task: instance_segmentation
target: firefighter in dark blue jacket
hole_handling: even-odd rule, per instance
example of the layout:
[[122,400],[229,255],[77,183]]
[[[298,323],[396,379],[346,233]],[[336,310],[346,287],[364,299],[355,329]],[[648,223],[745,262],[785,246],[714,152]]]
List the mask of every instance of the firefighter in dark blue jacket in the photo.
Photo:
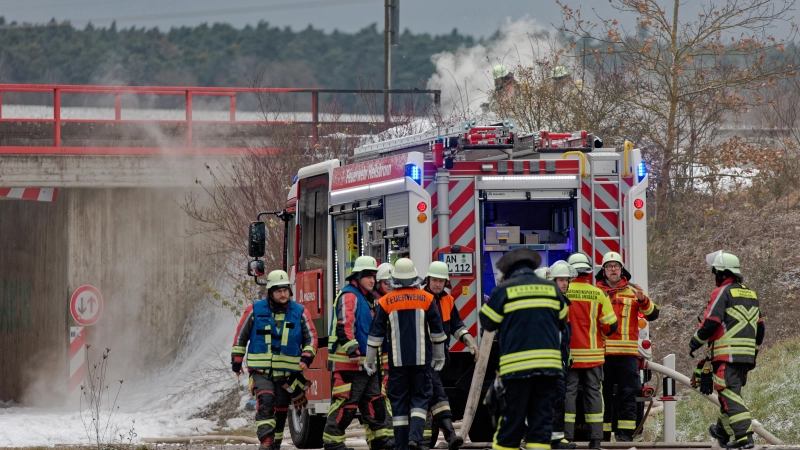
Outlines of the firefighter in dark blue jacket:
[[555,395],[559,375],[563,370],[560,340],[562,331],[567,328],[568,301],[553,283],[538,277],[533,273],[542,261],[538,252],[523,248],[508,252],[497,262],[496,267],[504,276],[504,281],[496,286],[487,302],[480,310],[481,325],[488,331],[498,330],[500,351],[499,376],[505,388],[505,410],[501,413],[494,438],[493,450],[517,450],[524,437],[527,449],[550,449]]
[[256,432],[261,445],[258,450],[277,450],[281,444],[290,401],[294,402],[299,409],[308,402],[304,395],[307,387],[296,384],[298,378],[302,378],[302,371],[310,366],[316,354],[317,334],[312,320],[304,307],[292,300],[291,281],[284,270],[276,270],[269,273],[267,279],[267,298],[255,302],[246,308],[238,325],[232,351],[232,371],[240,374],[246,350],[246,362],[250,377],[249,381],[251,393],[256,397]]

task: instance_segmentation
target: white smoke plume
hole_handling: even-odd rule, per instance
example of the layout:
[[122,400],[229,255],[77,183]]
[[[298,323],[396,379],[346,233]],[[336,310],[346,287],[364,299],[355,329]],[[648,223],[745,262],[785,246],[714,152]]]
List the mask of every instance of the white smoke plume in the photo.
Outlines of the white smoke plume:
[[508,18],[498,37],[483,45],[479,44],[469,48],[461,47],[455,53],[444,52],[433,55],[431,59],[436,67],[436,72],[429,79],[427,85],[428,89],[442,89],[442,100],[441,112],[443,117],[452,117],[464,120],[481,113],[481,105],[488,101],[488,94],[493,88],[492,68],[496,65],[501,64],[510,69],[530,61],[540,55],[550,54],[553,50],[553,40],[545,38],[548,30],[532,18],[526,16],[515,20]]

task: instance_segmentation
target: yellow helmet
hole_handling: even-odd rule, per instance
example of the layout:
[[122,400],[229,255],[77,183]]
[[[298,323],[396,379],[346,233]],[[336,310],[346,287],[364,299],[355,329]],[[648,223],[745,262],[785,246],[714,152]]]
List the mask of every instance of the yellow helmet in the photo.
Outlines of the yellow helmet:
[[611,251],[611,252],[606,253],[603,258],[601,266],[605,266],[607,263],[612,262],[618,262],[623,269],[625,267],[620,254],[616,252]]
[[723,271],[727,270],[737,275],[741,276],[740,263],[738,257],[731,253],[721,250],[708,254],[706,258],[707,263],[712,266],[714,270]]
[[428,272],[426,277],[440,278],[439,279],[449,280],[449,273],[448,266],[444,262],[438,261],[433,261],[429,266]]
[[588,273],[592,271],[592,267],[591,262],[588,256],[581,252],[577,252],[569,255],[567,262],[573,267],[580,273]]
[[403,280],[412,280],[417,278],[417,272],[412,261],[407,258],[400,258],[394,263],[395,268],[392,275],[392,279]]
[[494,80],[508,76],[510,72],[504,65],[500,64],[493,67],[492,72],[492,76]]
[[288,275],[285,271],[281,270],[273,270],[268,274],[267,279],[267,296],[269,297],[273,291],[282,288],[287,288],[290,292],[290,296],[293,295],[291,287],[291,282]]
[[560,65],[555,67],[554,67],[551,72],[551,78],[554,79],[559,79],[570,75],[568,69],[564,66]]
[[365,255],[357,257],[355,261],[350,275],[347,279],[355,278],[360,275],[361,275],[363,271],[372,272],[377,272],[378,268],[377,266],[377,262],[374,257]]

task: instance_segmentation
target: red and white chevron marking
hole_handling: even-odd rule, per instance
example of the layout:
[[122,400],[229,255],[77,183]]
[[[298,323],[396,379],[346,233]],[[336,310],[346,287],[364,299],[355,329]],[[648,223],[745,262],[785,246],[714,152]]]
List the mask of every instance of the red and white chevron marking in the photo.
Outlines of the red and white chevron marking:
[[57,188],[0,188],[0,197],[28,200],[51,202],[55,202],[57,195]]
[[[476,243],[475,214],[475,186],[473,177],[466,179],[451,179],[449,183],[449,208],[451,212],[449,221],[450,229],[450,245],[459,245],[475,249]],[[451,291],[462,319],[472,335],[477,337],[477,278],[455,278],[451,280],[452,287]],[[438,199],[436,183],[426,180],[426,189],[431,196],[432,211],[436,211],[438,204]],[[434,251],[438,250],[438,221],[435,216],[432,225],[432,240]],[[451,340],[450,351],[467,351],[466,347],[459,341]]]
[[[617,231],[618,213],[610,212],[597,213],[593,215],[591,209],[591,180],[585,177],[582,181],[581,192],[582,198],[581,231],[582,239],[581,248],[584,253],[591,256],[595,264],[599,264],[604,254],[610,251],[620,252],[620,242],[616,240],[595,240],[595,254],[591,255],[593,230],[597,237],[610,237],[624,234],[624,214],[623,218],[623,234]],[[595,209],[620,209],[617,200],[617,187],[612,184],[595,184]],[[622,189],[622,201],[624,205],[625,196],[633,183],[633,178],[623,178]],[[609,179],[597,177],[596,181],[609,181]],[[594,215],[594,230],[591,229]]]
[[70,364],[69,392],[74,393],[80,386],[84,379],[86,360],[85,331],[85,327],[70,327]]

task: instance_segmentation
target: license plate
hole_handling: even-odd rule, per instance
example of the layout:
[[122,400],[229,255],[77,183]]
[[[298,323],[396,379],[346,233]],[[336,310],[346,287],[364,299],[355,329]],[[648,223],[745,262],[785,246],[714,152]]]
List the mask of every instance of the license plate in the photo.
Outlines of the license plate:
[[472,275],[474,271],[473,253],[444,253],[439,255],[441,261],[445,262],[448,267],[449,275]]

